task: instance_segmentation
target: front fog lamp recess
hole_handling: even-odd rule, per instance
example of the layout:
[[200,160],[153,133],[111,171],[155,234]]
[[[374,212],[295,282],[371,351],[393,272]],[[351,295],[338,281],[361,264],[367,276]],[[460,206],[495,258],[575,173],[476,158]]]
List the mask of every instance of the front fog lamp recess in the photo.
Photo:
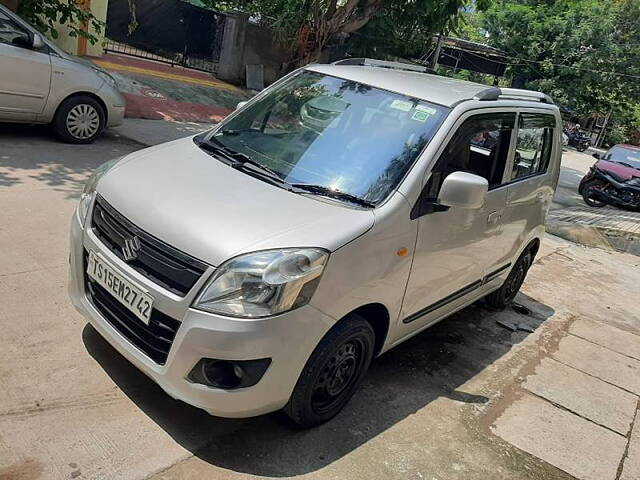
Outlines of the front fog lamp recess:
[[271,362],[270,358],[254,360],[245,360],[237,361],[203,358],[193,367],[187,378],[192,382],[212,387],[230,390],[238,388],[253,386],[261,379]]

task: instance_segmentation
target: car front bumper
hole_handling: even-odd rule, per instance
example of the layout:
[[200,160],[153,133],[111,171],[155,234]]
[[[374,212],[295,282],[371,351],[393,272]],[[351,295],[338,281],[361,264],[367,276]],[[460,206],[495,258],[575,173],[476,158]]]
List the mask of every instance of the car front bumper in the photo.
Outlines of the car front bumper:
[[[156,285],[133,270],[101,244],[90,228],[83,229],[76,211],[72,219],[69,288],[70,297],[74,306],[113,347],[136,367],[153,380],[170,396],[203,409],[211,414],[224,417],[249,417],[277,410],[286,404],[307,360],[318,343],[336,321],[309,305],[281,315],[262,319],[242,319],[219,316],[194,309],[187,305],[180,318],[176,318],[182,304],[189,304],[197,292],[192,292],[182,299]],[[84,252],[89,250],[99,252],[126,277],[148,291],[154,298],[154,306],[181,322],[164,365],[157,364],[119,332],[95,307],[88,296],[85,287]],[[211,358],[225,360],[247,360],[271,358],[271,363],[258,383],[250,387],[226,390],[193,383],[185,378],[201,358]],[[207,279],[203,279],[192,290],[197,290]]]
[[123,123],[125,114],[126,102],[122,94],[114,87],[105,82],[99,92],[107,108],[107,121],[106,126],[111,127],[120,125]]

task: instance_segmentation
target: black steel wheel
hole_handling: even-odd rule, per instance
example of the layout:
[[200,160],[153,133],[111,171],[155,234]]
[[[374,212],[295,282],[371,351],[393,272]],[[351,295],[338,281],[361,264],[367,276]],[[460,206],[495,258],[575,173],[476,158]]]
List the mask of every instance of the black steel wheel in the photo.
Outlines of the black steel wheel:
[[340,412],[352,396],[366,373],[374,355],[375,335],[369,323],[358,315],[351,315],[333,328],[323,339],[313,352],[300,376],[293,393],[284,411],[299,426],[307,428],[326,422]]
[[499,309],[503,309],[513,302],[525,279],[528,271],[532,263],[533,259],[531,252],[527,250],[521,255],[512,268],[506,280],[500,288],[487,296],[485,300],[488,305]]

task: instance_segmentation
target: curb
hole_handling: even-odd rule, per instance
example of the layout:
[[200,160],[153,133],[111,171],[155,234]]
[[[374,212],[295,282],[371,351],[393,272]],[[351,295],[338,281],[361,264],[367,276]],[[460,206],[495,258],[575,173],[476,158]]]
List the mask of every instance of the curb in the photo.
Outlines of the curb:
[[551,234],[555,235],[569,241],[591,247],[599,248],[612,251],[616,251],[640,256],[640,235],[625,231],[602,227],[558,221],[549,221],[546,225],[546,231]]

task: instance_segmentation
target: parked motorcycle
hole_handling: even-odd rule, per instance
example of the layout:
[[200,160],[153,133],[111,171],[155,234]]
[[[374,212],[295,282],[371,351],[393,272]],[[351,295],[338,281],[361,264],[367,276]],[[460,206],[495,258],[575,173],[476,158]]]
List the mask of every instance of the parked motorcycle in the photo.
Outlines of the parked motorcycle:
[[565,129],[563,133],[568,137],[568,145],[573,147],[580,152],[582,152],[588,149],[591,143],[591,138],[586,134],[580,131],[574,131]]
[[623,207],[634,209],[640,209],[640,177],[633,177],[629,179],[625,179],[618,176],[609,171],[606,171],[600,168],[595,164],[580,182],[578,191],[582,196],[586,204],[592,207],[602,207],[608,204]]

